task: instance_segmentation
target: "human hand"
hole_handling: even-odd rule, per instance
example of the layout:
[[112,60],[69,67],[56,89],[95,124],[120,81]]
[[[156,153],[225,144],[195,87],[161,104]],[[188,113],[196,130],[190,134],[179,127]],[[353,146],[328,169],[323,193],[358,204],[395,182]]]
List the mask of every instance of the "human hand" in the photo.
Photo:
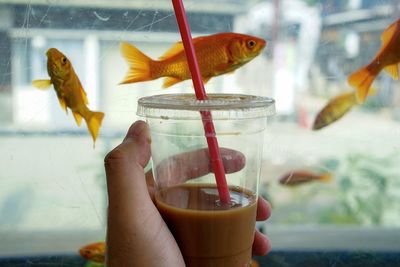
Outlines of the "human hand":
[[[107,266],[151,266],[185,266],[182,255],[176,242],[153,202],[154,190],[153,178],[151,172],[144,174],[144,169],[150,158],[150,136],[147,124],[142,121],[137,121],[130,128],[122,143],[109,153],[105,158],[105,166],[107,179],[108,201],[107,251],[106,262]],[[209,159],[207,150],[199,150],[191,153],[197,153],[196,158],[205,159],[196,162],[197,170],[190,169],[190,161],[186,164],[180,164],[180,166],[187,166],[187,169],[180,169],[178,175],[179,179],[188,179],[210,173]],[[220,149],[226,173],[234,172],[243,168],[243,156],[238,152],[227,149]],[[256,230],[253,245],[253,255],[265,255],[270,249],[269,239]],[[259,197],[257,209],[257,220],[265,220],[270,216],[271,206],[263,199]],[[176,157],[177,161],[190,159],[190,154]]]

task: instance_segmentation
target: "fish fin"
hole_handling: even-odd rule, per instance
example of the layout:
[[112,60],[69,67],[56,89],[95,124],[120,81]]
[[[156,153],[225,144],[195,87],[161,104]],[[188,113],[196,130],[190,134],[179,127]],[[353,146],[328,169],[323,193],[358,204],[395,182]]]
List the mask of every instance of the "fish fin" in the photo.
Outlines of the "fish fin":
[[164,60],[169,58],[175,55],[176,55],[184,50],[183,43],[181,42],[177,42],[161,56],[160,55],[159,60]]
[[228,69],[233,66],[231,65],[233,64],[226,63],[223,63],[219,64],[219,65],[215,67],[215,70],[217,74],[226,73],[231,73],[235,71],[235,68],[230,70]]
[[370,87],[368,94],[368,96],[375,96],[378,92],[378,90],[374,87]]
[[165,77],[163,84],[163,88],[167,88],[177,83],[182,82],[182,80],[178,78],[172,77],[167,77],[166,79]]
[[62,109],[65,110],[66,114],[68,114],[67,106],[64,99],[62,97],[58,97],[59,102]]
[[132,45],[126,42],[121,42],[120,49],[122,55],[129,65],[129,69],[123,81],[118,84],[136,83],[135,82],[147,81],[155,79],[151,74],[150,69],[150,65],[153,60],[147,56],[138,49]]
[[[160,55],[159,60],[164,60],[174,56],[178,54],[183,51],[184,51],[184,47],[182,42],[180,41],[178,42],[177,42],[170,48],[161,56]],[[192,39],[193,45],[194,45],[202,40],[203,40],[208,37],[206,36],[201,36]]]
[[397,22],[394,22],[382,32],[381,36],[381,40],[383,45],[382,45],[383,47],[389,43],[389,42],[392,38],[396,32],[397,28]]
[[82,121],[82,117],[79,113],[72,111],[74,112],[72,112],[76,122],[78,126],[80,126]]
[[378,59],[379,55],[380,55],[386,50],[388,45],[389,45],[390,41],[396,33],[397,29],[398,25],[397,27],[398,22],[397,21],[393,23],[384,30],[381,35],[381,40],[382,44],[380,48],[377,52],[375,58],[376,59]]
[[84,100],[84,104],[86,105],[90,104],[89,103],[86,92],[82,89],[84,88],[81,88],[81,92],[83,100]]
[[398,80],[399,78],[399,72],[398,65],[397,63],[395,64],[390,65],[386,67],[385,66],[385,71],[387,71],[391,77],[395,80]]
[[[172,77],[167,77],[166,79],[165,77],[163,84],[163,88],[167,88],[175,84],[184,81],[178,78]],[[211,78],[212,77],[208,77],[204,78],[203,76],[202,80],[205,85]]]
[[364,67],[353,73],[348,77],[348,83],[353,87],[356,89],[356,94],[357,102],[361,104],[364,103],[366,98],[368,94],[369,89],[372,83],[376,77],[376,75],[374,75],[369,71],[368,71],[367,67]]
[[95,146],[95,142],[97,138],[102,121],[104,117],[104,113],[102,112],[97,112],[89,111],[89,115],[84,117],[89,131],[92,137],[93,141],[93,147]]
[[86,92],[85,91],[83,88],[82,84],[80,82],[78,78],[78,80],[79,86],[82,98],[85,105],[88,105],[89,103]]
[[38,89],[42,90],[46,90],[49,89],[52,84],[51,80],[47,79],[45,80],[36,80],[32,81],[32,85]]
[[327,182],[331,182],[333,178],[332,174],[328,173],[325,173],[320,176],[320,181]]
[[212,77],[202,77],[203,84],[206,84],[211,78]]

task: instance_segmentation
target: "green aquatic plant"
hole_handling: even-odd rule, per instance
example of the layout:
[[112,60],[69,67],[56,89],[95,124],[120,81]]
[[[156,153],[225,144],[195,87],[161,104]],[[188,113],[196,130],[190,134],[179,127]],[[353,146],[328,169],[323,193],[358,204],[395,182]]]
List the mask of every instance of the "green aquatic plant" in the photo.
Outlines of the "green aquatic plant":
[[347,224],[378,225],[394,224],[396,220],[385,218],[390,217],[399,217],[398,210],[400,210],[400,194],[396,190],[400,185],[397,163],[399,159],[398,155],[392,154],[382,157],[361,153],[353,153],[341,160],[336,172],[337,182],[337,187],[336,191],[337,197],[337,203],[329,209],[322,213],[319,222],[324,223]]
[[106,265],[102,263],[97,263],[92,261],[87,261],[84,266],[85,267],[103,267]]
[[260,188],[260,194],[273,203],[274,211],[269,223],[282,224],[311,224],[334,225],[359,225],[392,226],[400,225],[400,193],[398,189],[400,185],[400,174],[397,167],[400,155],[394,154],[379,156],[371,154],[367,155],[363,153],[352,153],[340,158],[331,158],[323,160],[314,169],[320,172],[330,172],[333,176],[333,180],[328,183],[315,182],[291,188],[281,186],[277,183],[263,184]]

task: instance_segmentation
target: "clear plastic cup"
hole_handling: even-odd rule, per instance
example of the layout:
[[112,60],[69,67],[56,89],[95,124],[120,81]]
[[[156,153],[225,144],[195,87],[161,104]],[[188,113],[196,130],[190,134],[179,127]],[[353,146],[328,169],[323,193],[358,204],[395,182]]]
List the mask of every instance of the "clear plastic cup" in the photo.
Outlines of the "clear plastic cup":
[[[193,94],[167,94],[140,98],[137,115],[145,118],[150,127],[153,173],[156,187],[155,200],[157,207],[177,241],[185,260],[186,266],[214,266],[241,267],[250,265],[256,217],[256,208],[263,150],[264,134],[267,124],[267,117],[275,113],[274,99],[249,95],[229,94],[208,94],[208,100],[197,100]],[[199,111],[210,111],[224,165],[231,201],[228,206],[219,200],[215,176],[212,172],[202,118]]]

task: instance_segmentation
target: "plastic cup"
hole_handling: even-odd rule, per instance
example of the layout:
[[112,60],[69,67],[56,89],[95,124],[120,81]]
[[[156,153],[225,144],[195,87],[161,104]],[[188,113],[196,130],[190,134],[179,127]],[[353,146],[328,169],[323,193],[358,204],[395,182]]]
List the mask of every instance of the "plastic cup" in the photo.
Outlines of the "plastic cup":
[[[274,99],[249,95],[227,94],[208,94],[208,100],[197,100],[193,94],[166,94],[141,98],[138,102],[138,115],[145,118],[150,127],[153,173],[156,187],[155,200],[157,207],[175,238],[181,250],[187,266],[239,267],[250,266],[256,218],[256,208],[263,150],[264,134],[267,123],[267,117],[275,113]],[[231,200],[229,205],[220,202],[217,187],[211,168],[203,124],[200,111],[211,111],[229,188]]]

